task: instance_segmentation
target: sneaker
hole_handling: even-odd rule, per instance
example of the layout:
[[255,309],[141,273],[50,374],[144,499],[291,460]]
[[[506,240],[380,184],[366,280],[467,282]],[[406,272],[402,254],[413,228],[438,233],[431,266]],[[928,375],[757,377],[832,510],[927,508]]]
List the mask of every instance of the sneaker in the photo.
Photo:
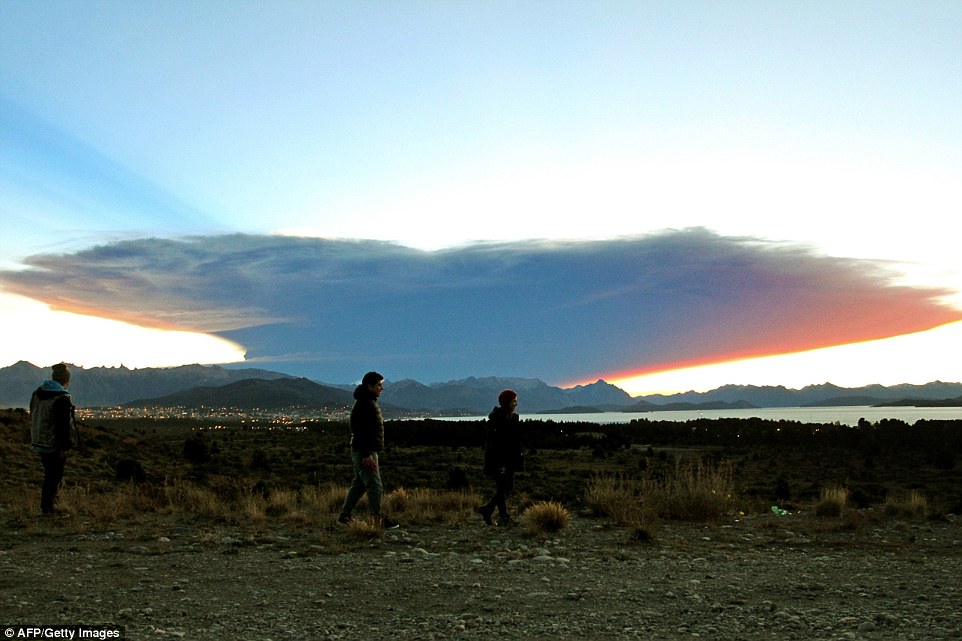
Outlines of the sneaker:
[[339,515],[337,521],[339,524],[348,525],[352,521],[352,517],[347,514],[343,513]]
[[487,507],[482,505],[476,508],[476,511],[480,514],[483,519],[485,524],[489,526],[493,525],[492,518],[493,508]]
[[382,526],[384,530],[391,530],[399,528],[400,524],[392,519],[386,517],[382,517],[381,522]]

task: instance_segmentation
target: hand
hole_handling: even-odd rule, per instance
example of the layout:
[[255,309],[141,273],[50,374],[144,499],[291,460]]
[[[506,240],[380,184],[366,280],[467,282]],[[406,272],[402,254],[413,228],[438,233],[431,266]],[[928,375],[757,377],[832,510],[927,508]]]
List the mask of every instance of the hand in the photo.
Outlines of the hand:
[[65,460],[67,457],[67,451],[65,450],[59,450],[58,452],[58,456],[60,460]]
[[373,471],[377,469],[377,464],[375,460],[372,456],[368,456],[363,459],[362,464],[369,470]]

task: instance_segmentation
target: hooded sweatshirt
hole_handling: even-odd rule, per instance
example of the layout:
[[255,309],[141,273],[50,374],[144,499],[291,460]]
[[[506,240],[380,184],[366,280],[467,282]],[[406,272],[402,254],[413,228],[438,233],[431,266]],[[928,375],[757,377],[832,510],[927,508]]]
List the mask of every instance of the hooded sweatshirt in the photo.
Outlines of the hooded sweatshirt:
[[523,470],[523,463],[519,415],[501,406],[494,408],[489,415],[488,426],[485,449],[484,466],[485,473],[490,476],[497,476],[502,466],[508,474]]
[[43,454],[72,449],[70,433],[73,407],[69,393],[60,383],[46,379],[32,395],[30,403],[30,412],[32,421],[31,438],[33,451]]
[[377,402],[377,397],[363,384],[357,387],[354,392],[355,403],[352,409],[350,418],[351,440],[352,449],[356,450],[367,456],[372,453],[381,451],[384,446],[384,428],[382,415]]

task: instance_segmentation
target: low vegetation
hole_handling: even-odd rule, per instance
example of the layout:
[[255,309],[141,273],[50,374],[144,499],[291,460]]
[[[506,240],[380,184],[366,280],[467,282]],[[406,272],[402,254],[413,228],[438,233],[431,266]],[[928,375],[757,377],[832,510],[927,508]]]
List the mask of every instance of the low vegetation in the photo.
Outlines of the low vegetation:
[[[749,421],[693,421],[681,424],[645,421],[608,426],[530,421],[523,424],[528,467],[518,478],[510,506],[529,535],[541,537],[564,530],[572,515],[593,516],[627,529],[633,541],[656,541],[663,522],[675,520],[710,523],[734,516],[804,512],[852,530],[876,515],[901,519],[939,518],[946,513],[962,513],[962,476],[954,463],[962,447],[962,421],[866,424],[856,428]],[[112,528],[119,522],[179,524],[184,527],[227,526],[255,534],[276,527],[332,533],[351,475],[346,424],[327,421],[284,426],[246,421],[220,425],[209,421],[116,419],[83,426],[87,451],[71,453],[58,507],[75,516],[65,528]],[[398,421],[386,425],[388,448],[383,454],[386,510],[404,524],[452,524],[478,519],[473,509],[494,489],[482,471],[483,422]],[[0,478],[0,517],[11,527],[30,527],[37,522],[41,468],[28,443],[28,416],[21,410],[0,410],[0,456],[4,462]],[[374,523],[359,517],[349,530],[359,542],[380,536]]]
[[559,503],[553,501],[537,502],[527,508],[522,515],[522,522],[527,532],[538,537],[542,537],[559,532],[568,526],[570,518],[568,510]]

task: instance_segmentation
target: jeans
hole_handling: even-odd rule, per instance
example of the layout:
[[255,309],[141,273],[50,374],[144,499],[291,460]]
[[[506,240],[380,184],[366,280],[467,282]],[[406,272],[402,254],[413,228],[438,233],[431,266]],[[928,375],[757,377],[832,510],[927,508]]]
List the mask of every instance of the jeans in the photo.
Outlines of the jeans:
[[41,495],[41,509],[43,513],[52,513],[57,496],[58,488],[64,475],[66,458],[61,456],[61,452],[58,451],[51,453],[40,454],[41,461],[44,468],[44,478]]
[[383,486],[380,474],[380,468],[377,452],[371,455],[376,465],[375,470],[370,470],[363,465],[364,454],[359,451],[352,449],[351,454],[354,472],[353,479],[346,498],[341,509],[342,514],[350,516],[362,496],[367,492],[370,514],[377,516],[381,516],[381,501],[383,493]]
[[496,487],[495,493],[489,501],[484,507],[486,511],[490,512],[497,508],[500,518],[507,518],[506,496],[513,488],[514,471],[507,471],[502,474],[498,474],[493,477],[495,481]]

